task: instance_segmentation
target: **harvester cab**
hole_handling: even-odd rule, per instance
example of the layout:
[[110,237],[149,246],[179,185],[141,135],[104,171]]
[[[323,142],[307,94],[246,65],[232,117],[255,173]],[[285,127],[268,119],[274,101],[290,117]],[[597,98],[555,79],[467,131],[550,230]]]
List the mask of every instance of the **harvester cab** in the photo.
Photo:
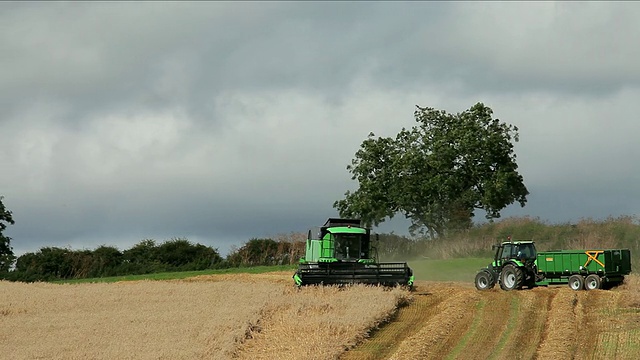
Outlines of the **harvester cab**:
[[331,218],[322,226],[309,230],[304,261],[315,261],[324,262],[349,261],[357,261],[361,259],[370,259],[369,253],[371,248],[370,239],[370,229],[360,227],[360,220]]
[[536,262],[537,252],[533,241],[512,241],[510,236],[507,241],[492,246],[495,250],[494,261],[488,266],[480,270],[476,276],[475,281],[475,285],[478,290],[487,290],[493,288],[497,282],[503,290],[509,290],[520,289],[524,286],[531,287],[535,286],[537,273],[536,268]]
[[348,284],[359,283],[391,286],[400,285],[412,286],[414,278],[412,271],[406,263],[380,263],[374,254],[375,250],[371,240],[371,230],[361,225],[361,220],[355,219],[329,218],[324,225],[309,230],[305,251],[305,257],[300,260],[299,267],[293,277],[297,286],[316,284]]

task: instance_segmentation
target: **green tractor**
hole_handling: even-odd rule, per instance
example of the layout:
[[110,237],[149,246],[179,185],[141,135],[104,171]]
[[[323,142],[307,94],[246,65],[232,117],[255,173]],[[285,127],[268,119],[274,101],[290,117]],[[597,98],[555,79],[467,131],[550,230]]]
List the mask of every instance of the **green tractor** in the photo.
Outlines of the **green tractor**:
[[360,219],[329,218],[324,225],[309,230],[306,245],[305,257],[300,260],[298,269],[293,276],[296,286],[323,284],[327,285],[358,284],[356,283],[389,286],[413,286],[414,278],[412,270],[406,263],[380,263],[377,259],[377,251],[372,243],[370,229],[362,226]]
[[531,288],[536,285],[537,277],[536,257],[537,255],[535,246],[533,241],[512,241],[509,236],[508,241],[492,246],[496,250],[493,262],[488,266],[480,270],[475,277],[475,285],[478,290],[485,290],[492,289],[498,282],[501,288],[508,291],[521,289],[525,286]]

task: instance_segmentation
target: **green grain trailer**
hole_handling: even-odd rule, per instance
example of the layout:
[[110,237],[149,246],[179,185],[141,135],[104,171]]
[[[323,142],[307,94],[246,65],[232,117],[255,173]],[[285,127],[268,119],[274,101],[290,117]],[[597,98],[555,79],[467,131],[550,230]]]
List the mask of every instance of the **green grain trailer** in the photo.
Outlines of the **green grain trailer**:
[[599,250],[566,250],[541,252],[537,254],[537,271],[540,279],[536,285],[567,284],[576,291],[584,288],[588,290],[613,287],[623,282],[625,276],[631,272],[631,255],[629,249],[603,249]]
[[298,269],[293,276],[296,286],[320,284],[328,285],[337,284],[354,284],[358,283],[390,286],[403,285],[411,287],[414,281],[413,273],[406,263],[379,263],[377,259],[377,251],[372,245],[370,229],[362,226],[360,219],[351,219],[329,218],[323,226],[309,230],[306,245],[305,257],[300,260]]

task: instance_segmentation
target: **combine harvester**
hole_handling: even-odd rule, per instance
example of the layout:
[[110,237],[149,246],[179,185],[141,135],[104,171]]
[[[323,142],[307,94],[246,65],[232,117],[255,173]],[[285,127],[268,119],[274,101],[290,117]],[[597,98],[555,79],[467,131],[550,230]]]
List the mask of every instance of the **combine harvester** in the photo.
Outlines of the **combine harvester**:
[[559,284],[567,284],[572,290],[582,290],[606,289],[622,284],[625,275],[631,273],[631,257],[629,249],[573,250],[565,250],[542,252],[537,252],[533,241],[514,241],[510,240],[494,246],[496,250],[493,262],[479,271],[475,278],[475,285],[478,290],[487,290],[493,288],[497,282],[502,289],[508,291],[521,289],[525,286],[529,288]]
[[297,286],[321,284],[327,285],[340,284],[367,284],[389,286],[413,286],[414,278],[413,273],[406,263],[379,263],[377,257],[377,250],[372,246],[370,229],[362,226],[360,220],[354,219],[329,218],[323,226],[309,230],[306,245],[305,257],[300,260],[299,266],[293,278]]

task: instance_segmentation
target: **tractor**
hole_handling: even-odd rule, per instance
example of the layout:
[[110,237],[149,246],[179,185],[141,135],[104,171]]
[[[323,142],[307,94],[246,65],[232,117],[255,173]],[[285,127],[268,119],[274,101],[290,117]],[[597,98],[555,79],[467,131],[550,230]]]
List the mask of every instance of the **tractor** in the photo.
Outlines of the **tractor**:
[[524,286],[531,288],[536,285],[537,277],[536,257],[537,255],[535,246],[533,241],[511,241],[510,236],[507,241],[492,246],[495,251],[494,261],[488,266],[480,270],[475,277],[475,285],[478,290],[485,290],[492,289],[498,282],[502,289],[507,291],[520,289]]

